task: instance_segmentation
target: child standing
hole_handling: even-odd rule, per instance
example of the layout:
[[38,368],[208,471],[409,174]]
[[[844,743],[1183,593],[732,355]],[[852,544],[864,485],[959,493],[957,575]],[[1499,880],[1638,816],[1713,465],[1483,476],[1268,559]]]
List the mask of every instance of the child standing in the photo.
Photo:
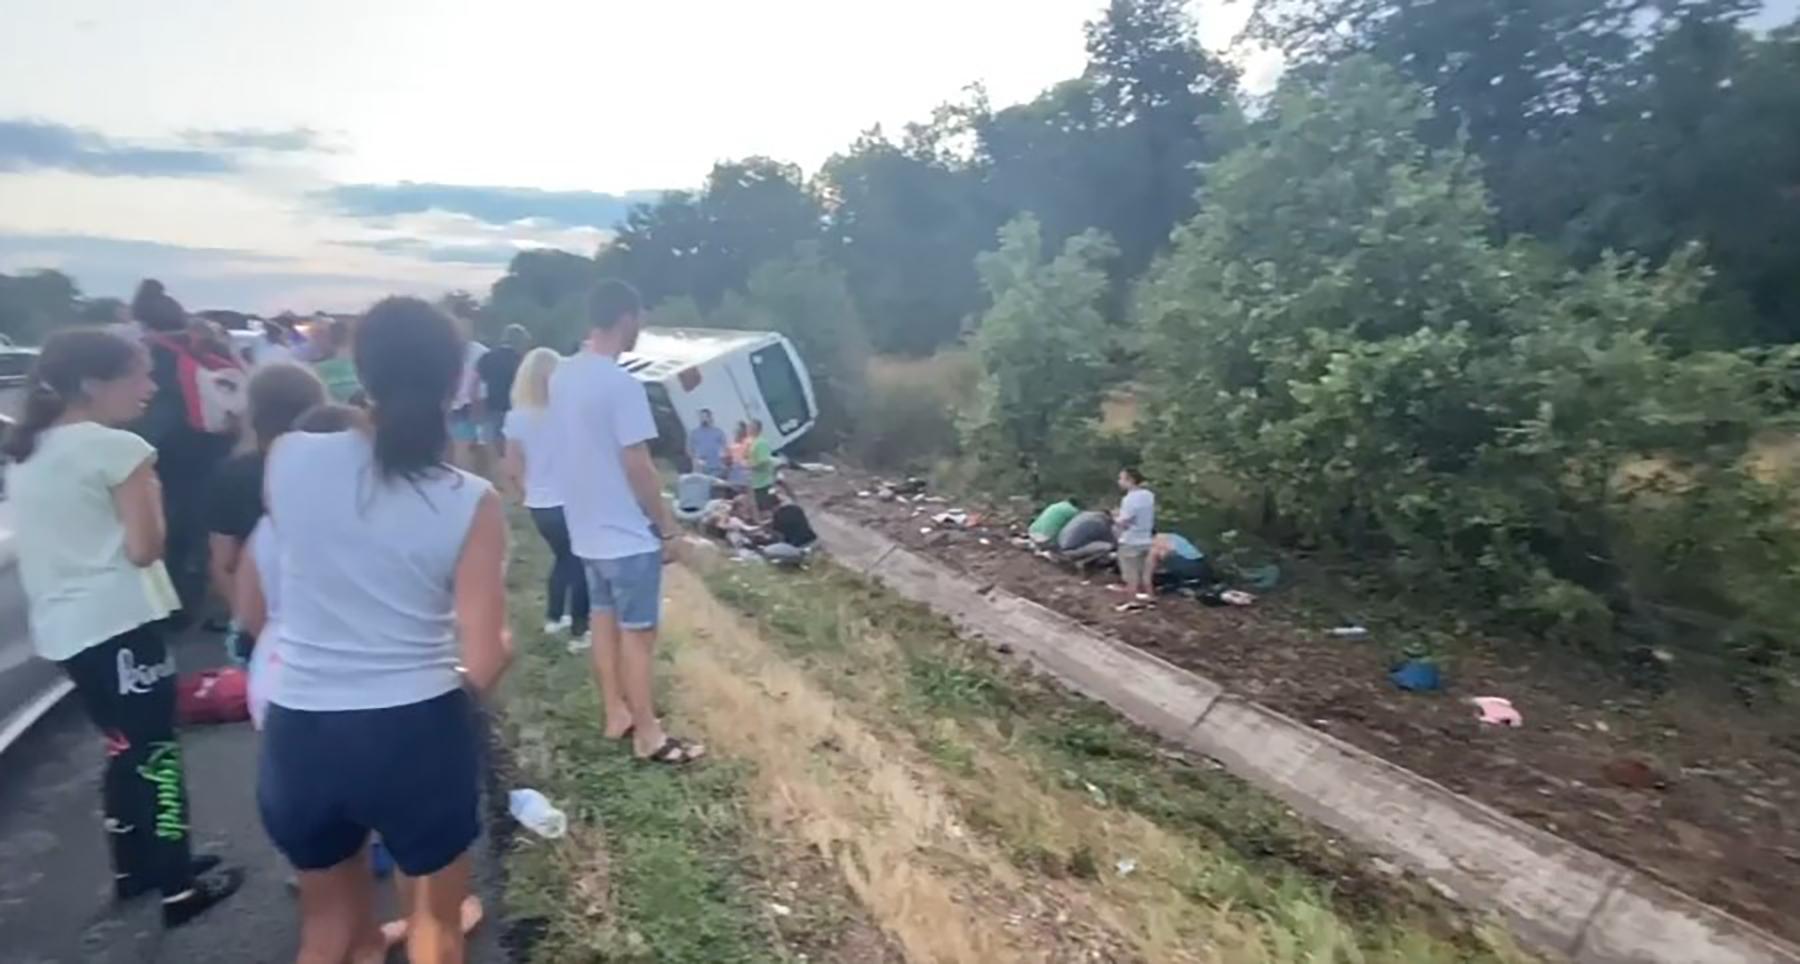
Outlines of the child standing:
[[165,524],[153,448],[140,437],[120,428],[139,419],[155,390],[148,357],[142,346],[101,329],[70,329],[50,336],[33,368],[24,416],[3,447],[14,463],[8,473],[8,494],[14,503],[20,565],[35,649],[59,664],[74,683],[80,701],[105,740],[107,758],[102,793],[104,823],[111,846],[116,895],[124,900],[159,889],[164,925],[178,927],[234,893],[242,883],[241,870],[210,870],[217,860],[193,858],[181,752],[174,733],[175,665],[158,624],[180,606],[164,562]]

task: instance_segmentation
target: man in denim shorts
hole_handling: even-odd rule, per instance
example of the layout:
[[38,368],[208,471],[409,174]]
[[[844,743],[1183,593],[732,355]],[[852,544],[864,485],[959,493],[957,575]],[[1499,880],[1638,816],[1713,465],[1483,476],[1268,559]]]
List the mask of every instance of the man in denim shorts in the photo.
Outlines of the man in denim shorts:
[[657,763],[685,764],[701,757],[703,747],[665,732],[653,705],[654,648],[660,607],[662,566],[672,557],[677,530],[648,447],[657,436],[645,387],[619,365],[617,356],[634,348],[644,315],[637,291],[620,281],[604,281],[590,293],[587,307],[592,330],[582,351],[559,365],[550,383],[550,437],[558,448],[554,462],[573,553],[583,561],[590,589],[592,658],[604,708],[606,734],[613,738],[631,737],[637,757]]

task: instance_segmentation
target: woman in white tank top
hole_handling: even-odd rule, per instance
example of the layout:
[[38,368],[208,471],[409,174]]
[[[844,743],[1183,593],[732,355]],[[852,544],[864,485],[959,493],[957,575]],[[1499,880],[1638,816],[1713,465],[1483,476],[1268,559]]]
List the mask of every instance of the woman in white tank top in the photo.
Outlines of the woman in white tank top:
[[267,523],[277,538],[281,615],[275,626],[283,666],[271,681],[258,793],[265,829],[300,873],[303,960],[379,959],[382,941],[372,914],[370,866],[363,849],[374,831],[411,883],[401,889],[411,961],[462,961],[461,905],[469,889],[469,848],[479,833],[477,735],[473,699],[495,685],[510,658],[504,598],[505,521],[499,499],[486,481],[447,465],[447,415],[462,366],[463,342],[448,318],[418,298],[388,298],[371,309],[352,335],[357,371],[371,404],[370,428],[325,435],[287,435],[270,451],[266,471]]

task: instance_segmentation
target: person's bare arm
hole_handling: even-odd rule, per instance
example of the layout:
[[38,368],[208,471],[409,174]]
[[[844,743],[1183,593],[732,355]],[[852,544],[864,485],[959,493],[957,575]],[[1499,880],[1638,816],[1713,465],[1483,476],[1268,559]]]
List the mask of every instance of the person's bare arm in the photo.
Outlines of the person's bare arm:
[[245,554],[243,541],[234,536],[213,532],[208,535],[208,567],[213,587],[220,597],[228,601],[234,598],[237,568]]
[[125,556],[134,566],[147,567],[164,558],[165,530],[160,483],[154,471],[154,458],[147,458],[112,490],[112,497],[125,531]]
[[665,557],[669,557],[672,546],[671,539],[678,531],[676,522],[663,495],[661,480],[646,442],[624,448],[621,454],[628,481],[638,505],[657,528],[664,540]]
[[502,457],[503,475],[509,494],[522,502],[525,492],[523,447],[519,439],[504,440],[504,453]]
[[480,694],[492,691],[512,659],[512,642],[506,619],[505,570],[507,536],[503,509],[498,495],[490,492],[479,503],[453,577],[455,608],[462,648],[461,657],[467,680]]
[[239,627],[253,639],[259,637],[267,622],[267,606],[258,569],[253,554],[246,551],[241,553],[241,562],[234,568],[231,592],[225,597],[230,601],[232,613]]

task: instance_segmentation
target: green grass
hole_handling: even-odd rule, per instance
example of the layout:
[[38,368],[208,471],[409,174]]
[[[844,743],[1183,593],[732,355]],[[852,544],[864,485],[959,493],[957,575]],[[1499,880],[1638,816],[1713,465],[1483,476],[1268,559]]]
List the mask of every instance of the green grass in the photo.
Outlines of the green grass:
[[[514,628],[518,655],[502,693],[502,718],[514,769],[513,785],[535,785],[568,813],[572,832],[560,841],[543,841],[521,829],[505,859],[507,912],[531,938],[529,960],[559,963],[582,961],[754,962],[782,960],[775,936],[752,898],[761,891],[745,805],[745,767],[721,760],[680,772],[633,761],[625,742],[605,740],[586,655],[567,655],[561,641],[544,638],[534,620],[521,615]],[[515,614],[538,614],[545,561],[537,538],[520,529],[511,580]]]
[[[1246,908],[1273,924],[1276,944],[1292,939],[1296,945],[1267,949],[1277,960],[1507,960],[1520,956],[1466,915],[1417,884],[1371,871],[1367,860],[1274,799],[1206,762],[1194,764],[1164,751],[1155,738],[1131,726],[1107,708],[997,662],[982,646],[960,639],[947,621],[835,566],[819,565],[804,573],[776,573],[756,567],[714,566],[705,576],[714,594],[754,619],[772,642],[834,689],[854,691],[856,680],[878,674],[886,683],[886,706],[876,710],[887,724],[909,731],[917,746],[948,773],[975,780],[973,747],[954,734],[992,733],[1005,756],[1025,762],[1044,779],[1090,797],[1101,806],[1123,808],[1203,845],[1210,857],[1192,864],[1179,886],[1197,906]],[[1015,865],[1036,873],[1087,879],[1112,868],[1082,843],[1060,852],[985,808],[1002,806],[974,789],[967,799],[969,824],[997,838]],[[856,643],[874,634],[892,640],[894,653]],[[946,729],[943,719],[965,724]]]

